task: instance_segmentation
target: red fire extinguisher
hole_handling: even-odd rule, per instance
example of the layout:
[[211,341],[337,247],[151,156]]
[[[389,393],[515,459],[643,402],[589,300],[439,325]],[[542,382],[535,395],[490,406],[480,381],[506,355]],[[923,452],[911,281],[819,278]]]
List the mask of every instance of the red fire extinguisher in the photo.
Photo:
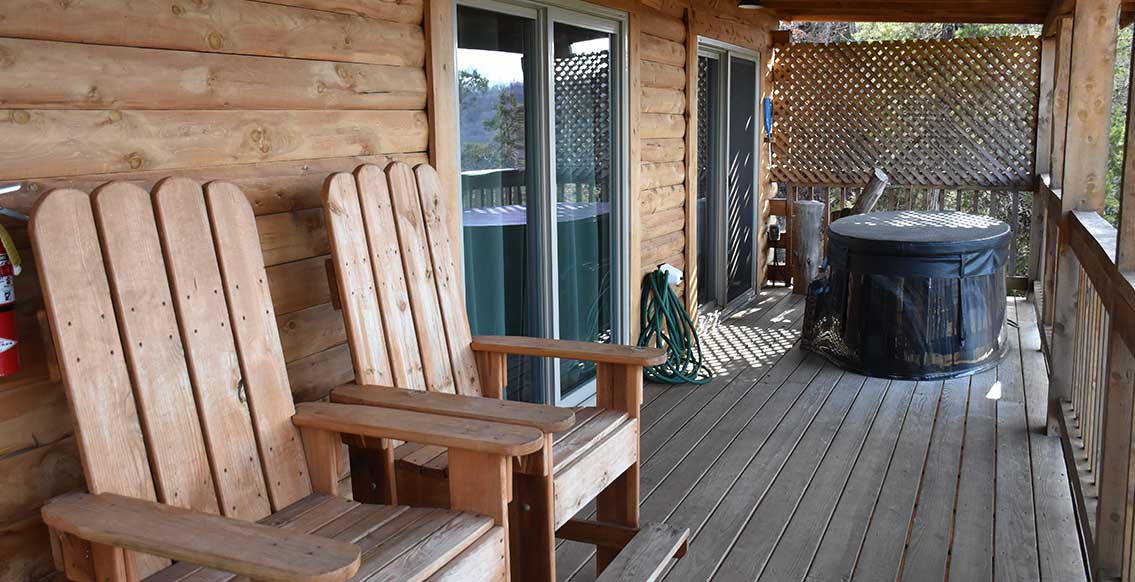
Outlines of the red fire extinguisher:
[[14,278],[21,273],[21,260],[11,236],[4,227],[0,225],[0,281],[0,378],[19,373],[20,367],[16,323]]

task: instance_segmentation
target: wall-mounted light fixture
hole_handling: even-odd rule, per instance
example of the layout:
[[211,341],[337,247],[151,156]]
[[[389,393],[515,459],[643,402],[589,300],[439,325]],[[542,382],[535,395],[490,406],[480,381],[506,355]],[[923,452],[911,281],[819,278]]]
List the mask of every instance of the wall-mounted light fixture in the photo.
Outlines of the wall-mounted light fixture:
[[758,9],[763,8],[762,0],[739,0],[738,7],[742,9]]

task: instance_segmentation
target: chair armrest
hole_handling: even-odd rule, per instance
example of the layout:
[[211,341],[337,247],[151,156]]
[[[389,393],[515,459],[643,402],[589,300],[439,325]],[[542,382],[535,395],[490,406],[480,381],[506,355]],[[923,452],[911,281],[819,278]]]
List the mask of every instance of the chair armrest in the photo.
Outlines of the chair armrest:
[[497,422],[534,428],[546,434],[565,430],[575,423],[574,411],[568,408],[502,400],[477,396],[468,396],[372,385],[360,385],[351,383],[332,390],[331,399],[333,403],[373,406],[420,412],[463,418]]
[[354,576],[360,564],[360,549],[353,544],[307,534],[175,507],[145,500],[110,494],[73,493],[53,499],[42,508],[43,521],[49,526],[88,541],[192,563],[255,579],[295,582],[339,582]]
[[522,426],[412,411],[348,404],[317,402],[308,402],[296,405],[296,413],[292,418],[294,424],[299,427],[367,437],[386,438],[504,456],[522,456],[539,450],[544,445],[544,434],[536,429]]
[[502,353],[516,355],[563,358],[618,365],[649,366],[657,365],[665,362],[667,358],[666,351],[660,348],[623,345],[517,336],[474,336],[470,347],[476,352]]

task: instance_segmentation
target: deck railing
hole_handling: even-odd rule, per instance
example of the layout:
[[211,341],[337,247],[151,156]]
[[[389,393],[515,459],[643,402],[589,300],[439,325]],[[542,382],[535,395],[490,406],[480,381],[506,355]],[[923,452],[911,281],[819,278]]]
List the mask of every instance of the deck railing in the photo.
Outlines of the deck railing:
[[1135,380],[1135,273],[1121,271],[1116,264],[1117,230],[1095,211],[1062,212],[1060,192],[1051,189],[1043,179],[1038,193],[1046,198],[1044,255],[1041,259],[1042,281],[1038,283],[1046,349],[1050,364],[1051,429],[1060,431],[1089,567],[1098,579],[1135,580],[1135,450],[1132,428]]

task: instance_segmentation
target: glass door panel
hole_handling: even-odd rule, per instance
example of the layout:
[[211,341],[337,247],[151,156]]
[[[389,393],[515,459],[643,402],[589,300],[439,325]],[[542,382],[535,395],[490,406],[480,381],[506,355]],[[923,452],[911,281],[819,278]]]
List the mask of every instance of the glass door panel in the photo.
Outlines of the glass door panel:
[[[613,341],[614,322],[612,212],[613,193],[617,191],[617,130],[618,92],[612,67],[616,34],[555,21],[552,36],[552,53],[554,116],[555,237],[557,266],[554,277],[558,302],[558,329],[560,338],[596,342]],[[565,360],[560,362],[559,401],[587,386],[594,377],[594,365],[585,362]]]
[[[467,307],[473,334],[543,336],[547,330],[541,313],[543,258],[539,252],[541,207],[538,194],[538,147],[536,114],[539,110],[537,19],[458,5],[457,12],[458,43],[457,54],[465,286]],[[532,402],[546,402],[541,358],[509,357],[508,399]]]
[[727,203],[726,216],[727,302],[731,302],[752,290],[755,283],[754,277],[756,200],[755,182],[757,114],[756,73],[756,63],[749,59],[730,57],[729,88],[728,143]]

